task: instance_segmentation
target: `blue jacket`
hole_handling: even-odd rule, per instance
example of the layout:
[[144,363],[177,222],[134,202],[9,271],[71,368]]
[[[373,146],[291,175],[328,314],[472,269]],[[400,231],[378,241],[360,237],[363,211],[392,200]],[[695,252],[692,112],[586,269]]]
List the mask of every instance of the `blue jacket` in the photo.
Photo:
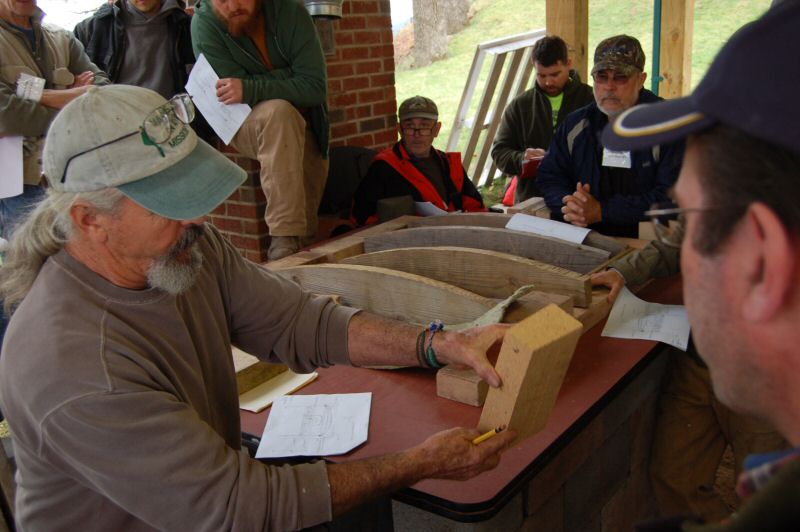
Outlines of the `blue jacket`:
[[[593,102],[569,115],[557,130],[547,153],[539,168],[537,184],[542,191],[547,205],[552,212],[552,219],[563,219],[561,211],[563,197],[574,192],[579,182],[590,184],[592,194],[600,201],[602,209],[602,223],[620,226],[630,226],[644,220],[643,214],[653,203],[669,201],[668,191],[676,182],[683,158],[684,142],[660,145],[650,149],[631,152],[632,168],[635,175],[635,181],[630,188],[635,194],[624,195],[601,189],[601,168],[603,149],[600,138],[609,118]],[[652,103],[662,100],[650,91],[642,89],[637,103]]]

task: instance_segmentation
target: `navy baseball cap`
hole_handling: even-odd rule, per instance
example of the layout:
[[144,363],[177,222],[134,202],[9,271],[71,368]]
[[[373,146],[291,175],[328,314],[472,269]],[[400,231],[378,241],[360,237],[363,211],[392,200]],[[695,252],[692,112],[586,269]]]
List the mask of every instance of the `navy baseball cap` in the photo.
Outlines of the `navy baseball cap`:
[[605,147],[614,150],[626,150],[639,149],[676,140],[719,123],[737,129],[762,140],[800,152],[800,104],[797,93],[800,80],[800,1],[785,1],[768,10],[762,17],[738,30],[721,49],[703,79],[690,96],[651,104],[638,105],[626,111],[605,128],[602,140]]

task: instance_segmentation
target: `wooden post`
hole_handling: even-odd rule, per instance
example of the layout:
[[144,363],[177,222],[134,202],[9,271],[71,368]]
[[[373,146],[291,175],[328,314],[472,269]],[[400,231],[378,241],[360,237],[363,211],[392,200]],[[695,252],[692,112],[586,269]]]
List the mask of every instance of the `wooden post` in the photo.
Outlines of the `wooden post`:
[[589,57],[593,51],[588,50],[588,25],[589,21],[588,8],[588,0],[546,0],[546,23],[547,33],[557,35],[564,39],[570,49],[570,55],[573,61],[573,67],[579,74],[583,81],[587,82],[589,73],[588,64]]
[[659,85],[659,95],[668,99],[689,95],[691,88],[691,58],[695,0],[672,0],[662,3],[660,73],[663,78]]

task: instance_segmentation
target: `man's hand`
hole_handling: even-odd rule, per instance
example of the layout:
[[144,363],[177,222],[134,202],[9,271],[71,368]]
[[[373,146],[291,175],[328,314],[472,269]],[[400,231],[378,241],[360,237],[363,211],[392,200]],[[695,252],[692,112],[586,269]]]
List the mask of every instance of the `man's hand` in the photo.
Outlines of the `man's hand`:
[[475,446],[472,441],[481,434],[475,429],[455,428],[435,434],[411,450],[412,455],[418,455],[418,459],[427,462],[430,469],[424,478],[436,478],[456,480],[466,480],[497,466],[500,460],[500,454],[516,437],[516,433],[512,431],[503,431]]
[[486,353],[494,344],[503,338],[509,326],[499,324],[457,331],[446,331],[436,334],[433,345],[438,361],[444,364],[450,364],[460,367],[469,367],[475,370],[480,377],[493,387],[500,387],[501,379],[487,358]]
[[546,150],[539,148],[527,148],[524,153],[524,160],[529,160],[540,157],[544,157],[546,153]]
[[625,278],[617,271],[609,268],[608,270],[592,274],[591,281],[592,286],[605,286],[609,288],[610,292],[607,298],[609,302],[613,304],[617,297],[620,291],[625,285]]
[[243,101],[243,84],[241,79],[235,78],[224,78],[216,81],[216,94],[219,101],[227,105],[242,103]]
[[564,220],[577,226],[584,227],[602,221],[602,208],[599,201],[590,194],[590,185],[578,183],[576,190],[572,195],[567,195],[562,199],[563,205],[561,210],[564,215]]
[[85,71],[75,76],[74,83],[69,87],[72,88],[83,87],[93,85],[95,80],[95,74],[90,71]]

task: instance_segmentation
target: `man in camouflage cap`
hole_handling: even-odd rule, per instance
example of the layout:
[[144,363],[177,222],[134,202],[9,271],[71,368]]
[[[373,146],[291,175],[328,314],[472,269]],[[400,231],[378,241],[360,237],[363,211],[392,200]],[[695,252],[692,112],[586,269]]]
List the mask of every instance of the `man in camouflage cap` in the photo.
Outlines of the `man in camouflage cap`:
[[604,127],[627,109],[639,103],[653,103],[662,99],[643,87],[647,76],[644,71],[645,55],[638,40],[628,35],[617,35],[604,40],[596,47],[592,71],[594,102],[570,114],[559,128],[539,169],[537,183],[554,218],[582,227],[589,227],[602,233],[615,236],[638,237],[638,223],[645,220],[643,214],[652,203],[668,201],[668,191],[677,180],[683,153],[683,143],[667,144],[644,150],[628,151],[610,151],[601,144],[600,135]]

